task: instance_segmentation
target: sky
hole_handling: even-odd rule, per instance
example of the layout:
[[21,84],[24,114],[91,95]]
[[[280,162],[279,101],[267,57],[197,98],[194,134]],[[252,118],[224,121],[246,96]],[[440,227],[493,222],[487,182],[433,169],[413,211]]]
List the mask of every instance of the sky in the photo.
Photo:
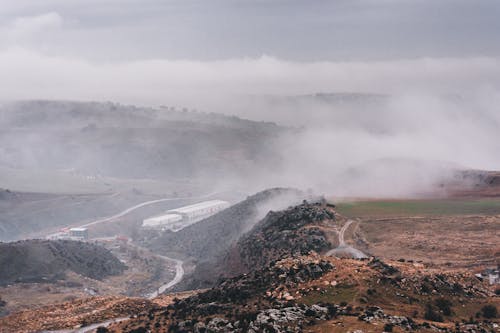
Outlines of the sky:
[[430,91],[442,94],[458,94],[472,90],[495,90],[499,87],[500,21],[500,2],[487,0],[468,1],[460,0],[308,0],[162,0],[29,0],[8,1],[0,0],[0,100],[25,99],[53,99],[108,100],[141,105],[177,105],[215,111],[225,104],[227,96],[258,95],[296,95],[320,92],[346,92],[393,93]]
[[130,0],[30,0],[2,1],[0,9],[0,46],[3,50],[13,47],[33,49],[48,55],[79,57],[96,61],[126,61],[142,59],[165,59],[214,60],[250,57],[271,56],[282,59],[300,61],[331,61],[380,60],[421,57],[459,57],[498,56],[500,52],[499,34],[500,28],[500,3],[495,0],[329,0]]
[[[342,167],[362,164],[367,160],[402,158],[423,160],[442,160],[473,168],[500,169],[500,111],[500,1],[493,0],[188,0],[0,0],[0,101],[31,99],[54,99],[115,102],[147,106],[176,106],[237,115],[256,120],[268,120],[287,125],[312,127],[296,145],[300,152],[291,152],[290,156],[309,156],[303,160],[324,168],[307,174],[318,174]],[[362,104],[352,108],[313,102],[291,104],[270,102],[273,96],[303,96],[311,93],[373,93],[391,97],[381,110],[374,110]],[[290,166],[297,165],[290,178],[295,179],[310,167],[291,161]],[[327,163],[324,152],[335,146],[336,156]],[[339,149],[339,141],[345,149]]]

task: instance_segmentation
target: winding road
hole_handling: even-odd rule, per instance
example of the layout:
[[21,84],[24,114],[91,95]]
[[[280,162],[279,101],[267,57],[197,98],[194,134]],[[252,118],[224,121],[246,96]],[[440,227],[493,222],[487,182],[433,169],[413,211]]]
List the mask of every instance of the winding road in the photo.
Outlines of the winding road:
[[353,258],[358,259],[369,258],[366,254],[359,250],[351,246],[346,244],[344,237],[346,231],[349,227],[354,221],[349,219],[342,227],[339,232],[338,236],[339,240],[339,246],[334,249],[329,250],[326,254],[328,256],[344,256],[347,254]]
[[148,299],[152,299],[158,296],[177,284],[181,281],[185,273],[183,267],[183,261],[175,259],[160,255],[156,255],[166,261],[174,261],[176,264],[176,273],[173,279],[169,282],[160,286],[157,290],[150,294],[146,296]]
[[143,202],[131,207],[124,210],[123,211],[111,216],[98,219],[78,226],[83,228],[86,227],[101,223],[109,222],[124,216],[132,212],[133,211],[146,206],[162,202],[173,201],[178,200],[199,199],[203,199],[217,194],[218,192],[207,194],[202,196],[194,197],[187,197],[165,198],[159,199]]

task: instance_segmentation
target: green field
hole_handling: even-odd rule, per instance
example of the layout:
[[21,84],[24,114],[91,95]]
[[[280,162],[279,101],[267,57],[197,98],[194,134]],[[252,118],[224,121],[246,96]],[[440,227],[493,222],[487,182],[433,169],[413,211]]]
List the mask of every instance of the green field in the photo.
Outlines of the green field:
[[495,215],[500,214],[500,199],[447,199],[425,200],[393,200],[342,202],[337,204],[337,212],[348,217],[384,217],[426,215],[472,215],[476,214]]

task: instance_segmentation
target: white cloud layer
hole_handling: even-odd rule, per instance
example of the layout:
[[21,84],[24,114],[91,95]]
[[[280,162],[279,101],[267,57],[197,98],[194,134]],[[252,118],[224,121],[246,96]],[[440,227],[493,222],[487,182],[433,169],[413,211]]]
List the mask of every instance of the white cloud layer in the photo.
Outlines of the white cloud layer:
[[39,99],[109,100],[144,105],[158,105],[162,104],[195,107],[204,110],[216,108],[221,103],[227,103],[227,98],[254,95],[296,95],[323,92],[360,92],[394,94],[416,93],[423,94],[454,94],[461,95],[500,89],[500,61],[496,58],[452,58],[362,62],[292,62],[265,56],[258,58],[249,58],[220,61],[189,61],[161,59],[125,62],[96,63],[73,57],[48,56],[21,48],[0,51],[0,83],[3,88],[0,92],[0,100],[25,99]]

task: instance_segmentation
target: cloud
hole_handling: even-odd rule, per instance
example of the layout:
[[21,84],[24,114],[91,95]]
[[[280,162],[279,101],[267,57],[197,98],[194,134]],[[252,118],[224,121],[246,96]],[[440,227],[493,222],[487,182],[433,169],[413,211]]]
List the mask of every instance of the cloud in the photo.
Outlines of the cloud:
[[483,89],[498,89],[500,85],[500,60],[495,58],[433,58],[393,61],[353,62],[293,62],[265,56],[258,58],[248,58],[219,61],[189,61],[163,59],[123,62],[95,63],[72,57],[53,57],[20,48],[12,48],[0,53],[0,82],[4,88],[0,93],[0,99],[27,99],[40,98],[90,100],[110,100],[143,105],[184,105],[204,110],[218,108],[220,103],[228,103],[228,97],[234,96],[239,99],[243,96],[266,94],[271,95],[295,95],[322,92],[363,92],[393,94],[412,92],[431,92],[435,94],[460,94]]
[[16,45],[23,45],[27,43],[33,42],[34,39],[39,38],[44,34],[46,34],[62,28],[63,24],[63,18],[56,12],[48,12],[40,15],[19,17],[12,20],[9,24],[5,25],[1,31],[4,38],[4,44],[9,46]]
[[33,16],[16,18],[11,25],[12,30],[23,33],[35,33],[45,29],[58,28],[62,27],[63,20],[61,16],[55,12],[50,12],[44,14]]

